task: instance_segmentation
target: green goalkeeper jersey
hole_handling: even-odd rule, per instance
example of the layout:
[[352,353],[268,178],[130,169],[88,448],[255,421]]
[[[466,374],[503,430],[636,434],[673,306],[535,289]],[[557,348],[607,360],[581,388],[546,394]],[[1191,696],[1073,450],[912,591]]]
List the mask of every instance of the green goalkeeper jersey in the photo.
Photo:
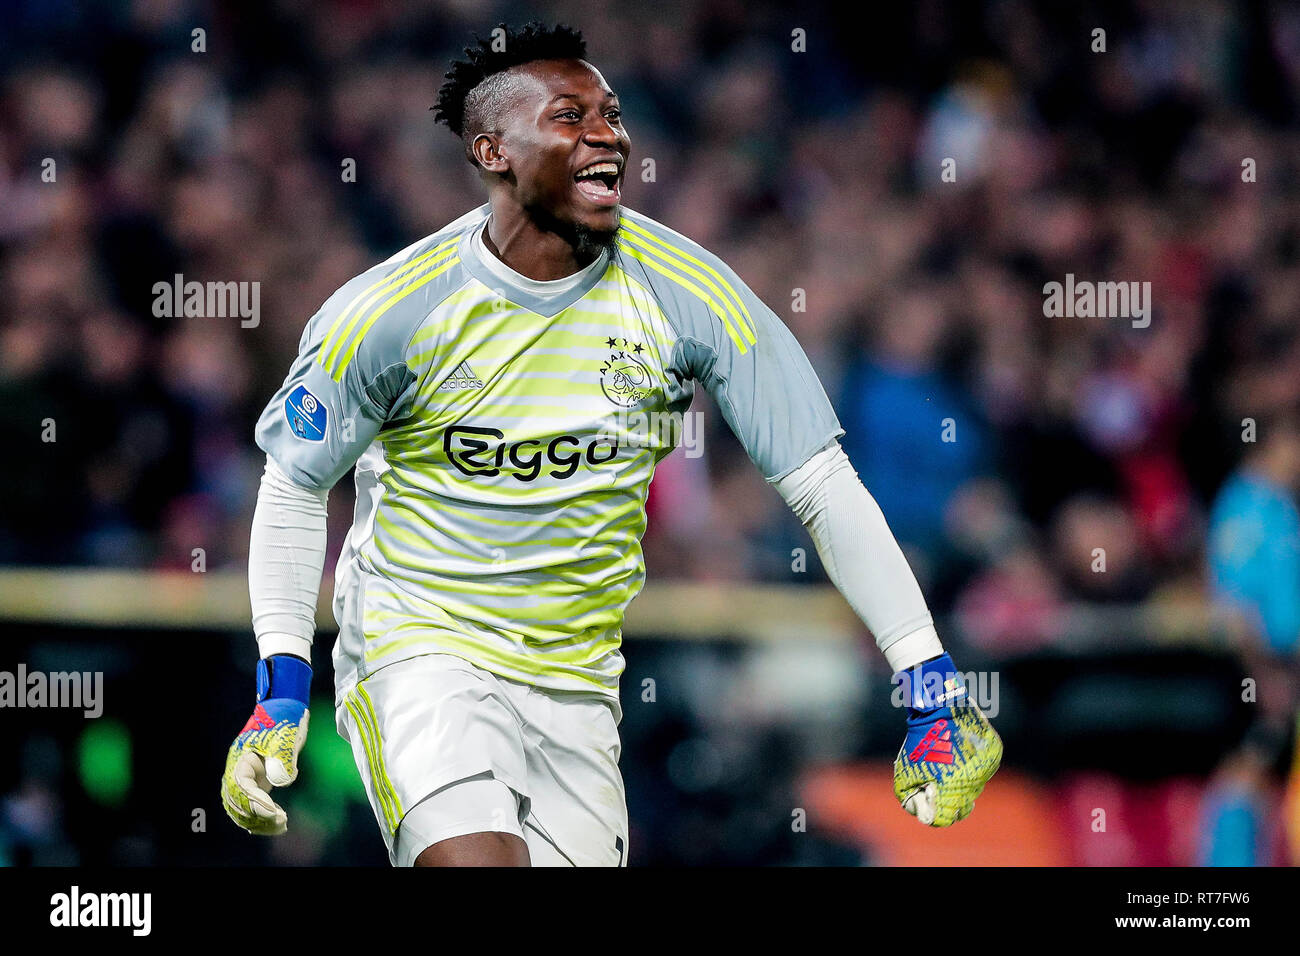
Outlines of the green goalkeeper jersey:
[[830,403],[794,336],[726,264],[694,242],[633,210],[622,209],[617,248],[559,295],[546,295],[505,277],[477,240],[491,212],[486,204],[348,282],[309,320],[291,371],[257,423],[256,441],[298,485],[327,489],[355,466],[356,516],[336,567],[334,608],[341,632],[334,653],[339,693],[378,668],[420,654],[451,653],[504,677],[551,689],[597,691],[615,697],[624,662],[620,649],[623,613],[644,582],[645,501],[655,466],[674,446],[674,431],[700,382],[765,478],[781,478],[843,433]]

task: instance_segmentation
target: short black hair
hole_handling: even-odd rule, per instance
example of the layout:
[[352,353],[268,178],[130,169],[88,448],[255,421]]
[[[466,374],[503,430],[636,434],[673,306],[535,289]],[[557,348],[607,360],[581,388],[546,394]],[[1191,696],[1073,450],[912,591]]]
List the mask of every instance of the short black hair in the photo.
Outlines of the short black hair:
[[484,129],[506,87],[491,89],[480,88],[485,81],[513,67],[534,61],[558,59],[586,59],[586,42],[580,31],[561,24],[547,26],[538,21],[532,21],[517,29],[502,23],[492,32],[504,31],[487,40],[475,35],[475,42],[464,49],[465,59],[452,61],[434,107],[435,121],[445,123],[457,137],[465,138],[466,132],[476,135]]

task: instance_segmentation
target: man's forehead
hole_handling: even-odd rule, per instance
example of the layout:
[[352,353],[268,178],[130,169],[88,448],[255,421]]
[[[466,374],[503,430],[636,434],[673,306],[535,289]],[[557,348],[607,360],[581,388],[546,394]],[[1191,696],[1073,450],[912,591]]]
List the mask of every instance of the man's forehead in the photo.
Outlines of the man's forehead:
[[520,91],[530,100],[540,100],[543,104],[564,96],[610,98],[615,95],[596,68],[582,59],[534,61],[512,69],[520,81]]

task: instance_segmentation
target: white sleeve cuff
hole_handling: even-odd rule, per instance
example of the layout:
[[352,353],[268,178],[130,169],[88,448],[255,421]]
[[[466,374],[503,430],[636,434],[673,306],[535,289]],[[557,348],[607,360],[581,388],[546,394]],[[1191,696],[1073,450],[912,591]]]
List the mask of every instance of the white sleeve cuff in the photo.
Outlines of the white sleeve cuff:
[[257,640],[260,657],[266,658],[276,654],[289,654],[302,658],[310,663],[313,643],[311,639],[305,639],[297,635],[270,632],[258,635]]
[[891,671],[894,674],[910,669],[925,661],[940,656],[945,652],[933,625],[929,625],[905,635],[894,642],[883,651]]

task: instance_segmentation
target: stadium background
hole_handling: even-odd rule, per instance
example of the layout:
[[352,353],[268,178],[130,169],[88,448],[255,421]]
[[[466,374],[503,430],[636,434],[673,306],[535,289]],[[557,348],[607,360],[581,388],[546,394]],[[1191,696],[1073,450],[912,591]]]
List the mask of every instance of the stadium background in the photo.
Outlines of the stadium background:
[[[651,488],[647,589],[629,611],[623,757],[635,864],[970,863],[1273,865],[1295,861],[1296,803],[1288,815],[1300,620],[1297,403],[1300,399],[1300,137],[1300,8],[1286,3],[945,3],[780,5],[724,0],[670,3],[234,2],[7,0],[0,15],[0,668],[103,671],[105,714],[0,709],[0,863],[193,863],[384,864],[382,846],[347,751],[331,726],[328,612],[317,643],[315,719],[298,784],[282,792],[292,831],[276,842],[250,839],[225,820],[216,792],[224,751],[251,705],[254,658],[243,575],[261,455],[251,441],[254,419],[285,373],[306,319],[341,282],[482,201],[456,141],[428,113],[447,63],[472,32],[536,16],[581,27],[594,62],[621,96],[635,152],[624,201],[720,253],[797,333],[849,430],[843,444],[907,550],[959,667],[995,675],[1006,761],[968,821],[941,833],[921,828],[894,805],[888,768],[903,731],[881,656],[826,581],[806,534],[752,467],[706,400],[705,457],[667,459]],[[1154,320],[1044,318],[1042,285],[1065,278],[1152,282]],[[192,280],[260,282],[261,320],[154,318],[152,286],[179,273]],[[351,512],[347,480],[332,492],[329,575]],[[807,52],[791,51],[793,29],[806,30]],[[943,159],[955,159],[956,182],[940,181]],[[634,175],[652,157],[655,181]]]

